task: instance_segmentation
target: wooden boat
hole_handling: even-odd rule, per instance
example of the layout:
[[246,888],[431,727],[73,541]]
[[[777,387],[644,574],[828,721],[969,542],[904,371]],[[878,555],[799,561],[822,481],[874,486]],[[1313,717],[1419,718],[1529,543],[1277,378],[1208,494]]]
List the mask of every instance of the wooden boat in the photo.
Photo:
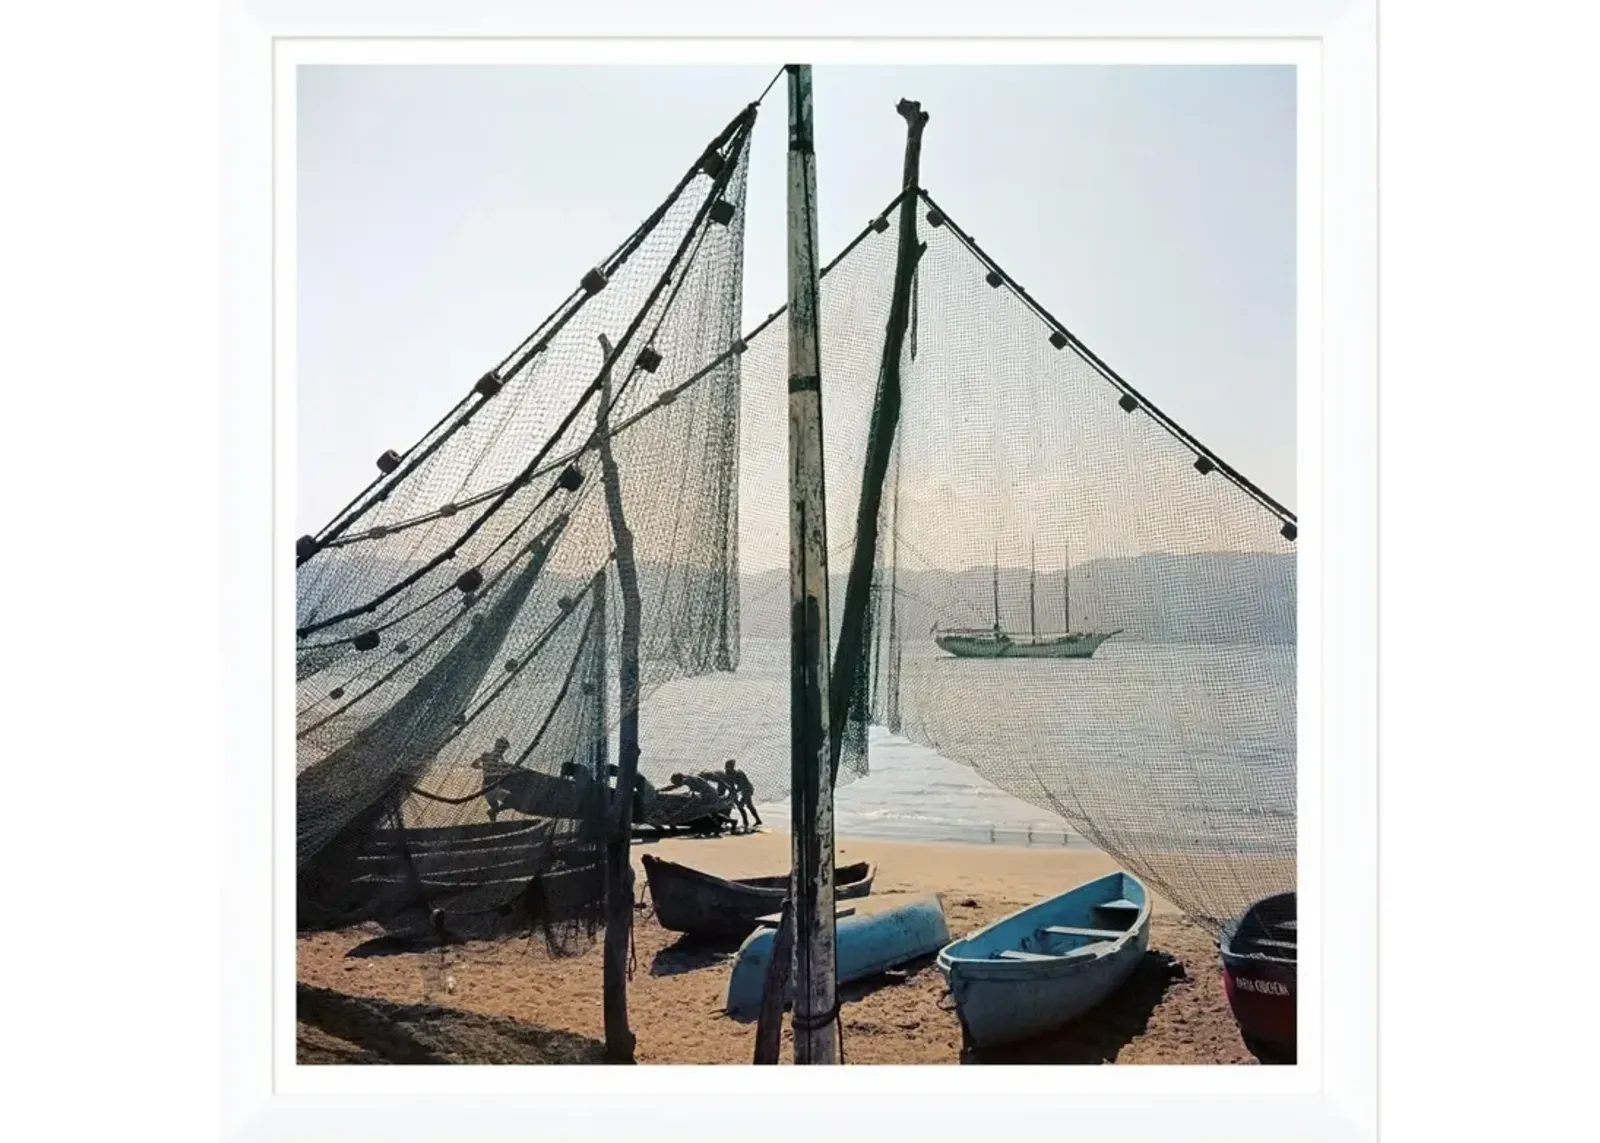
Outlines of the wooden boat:
[[[949,930],[939,897],[931,895],[889,907],[868,910],[871,906],[847,907],[835,921],[837,982],[841,985],[868,978],[936,951],[949,941]],[[744,1023],[757,1019],[777,928],[764,927],[748,936],[735,958],[728,986],[726,1009],[729,1016]],[[786,1003],[793,998],[793,980],[785,994]]]
[[1297,911],[1295,891],[1264,897],[1224,927],[1219,940],[1225,992],[1248,1049],[1265,1063],[1293,1063],[1296,1056]]
[[691,832],[719,832],[731,823],[735,810],[733,800],[727,796],[709,797],[687,791],[656,794],[648,805],[639,805],[634,814],[635,826],[647,826],[659,832],[674,832],[681,829]]
[[[657,920],[667,930],[710,937],[743,938],[757,928],[762,917],[780,910],[791,886],[788,874],[729,880],[647,854],[642,859]],[[864,897],[870,894],[876,867],[864,862],[838,867],[835,871],[835,898],[841,900]]]
[[1130,874],[1119,872],[1101,877],[1000,920],[942,949],[938,958],[968,1044],[979,1047],[1019,1041],[1065,1026],[1101,1002],[1128,979],[1147,950],[1150,908],[1144,884]]
[[1055,634],[1039,632],[1035,604],[1035,572],[1030,548],[1029,591],[1029,630],[1027,634],[1005,630],[1002,626],[999,596],[999,563],[996,555],[993,584],[994,600],[993,624],[991,629],[933,630],[934,640],[941,649],[958,658],[1019,658],[1090,659],[1103,643],[1121,633],[1121,629],[1103,633],[1070,630],[1070,562],[1063,553],[1063,614],[1067,629]]
[[1120,632],[1095,633],[1023,634],[994,629],[990,630],[955,630],[935,633],[935,642],[941,649],[958,658],[1024,658],[1089,659],[1102,644]]
[[640,773],[636,778],[635,795],[633,799],[633,822],[636,834],[643,828],[658,834],[685,830],[692,833],[718,833],[731,825],[736,809],[732,798],[724,793],[712,794],[698,793],[693,790],[673,790],[659,791]]

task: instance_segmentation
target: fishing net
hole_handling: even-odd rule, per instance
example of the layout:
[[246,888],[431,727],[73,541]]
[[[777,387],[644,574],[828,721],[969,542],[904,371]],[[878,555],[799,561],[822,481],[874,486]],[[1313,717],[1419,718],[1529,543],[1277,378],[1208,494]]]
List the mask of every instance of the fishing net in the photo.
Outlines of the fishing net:
[[[651,217],[546,320],[411,448],[379,458],[380,478],[297,551],[297,812],[300,924],[315,928],[375,919],[400,932],[474,935],[541,928],[552,949],[577,948],[603,917],[605,840],[618,748],[626,580],[637,577],[641,751],[634,823],[642,827],[717,826],[733,817],[727,797],[697,793],[695,779],[734,758],[764,803],[789,794],[788,332],[779,312],[740,335],[743,220],[751,108],[728,126]],[[873,547],[864,654],[837,669],[839,784],[869,773],[869,742],[899,738],[930,748],[1066,822],[1192,916],[1214,928],[1260,896],[1295,884],[1295,583],[1292,515],[1128,387],[1041,308],[924,195],[917,198],[920,255],[899,363],[901,407],[892,419],[878,405],[900,230],[894,203],[823,272],[820,317],[832,641],[838,647],[869,444],[893,432]],[[618,561],[617,513],[632,539],[632,558]]]
[[[1213,931],[1255,899],[1295,885],[1295,517],[1163,414],[1037,304],[927,197],[918,198],[918,259],[900,362],[901,399],[874,544],[865,651],[835,684],[845,692],[837,780],[841,786],[869,772],[869,742],[911,741],[968,766],[1000,789],[1064,821]],[[749,334],[742,363],[738,498],[741,654],[737,673],[671,681],[651,698],[673,713],[648,720],[646,755],[681,768],[703,757],[736,757],[769,799],[788,794],[789,582],[787,328],[779,310]],[[877,407],[900,232],[897,199],[825,269],[819,293],[832,648],[838,648],[869,440],[889,428]]]
[[[1259,897],[1295,884],[1295,580],[1293,515],[1166,417],[1151,399],[1128,386],[1036,303],[925,195],[917,204],[919,256],[900,362],[901,401],[878,520],[867,655],[861,657],[851,713],[841,782],[860,769],[847,759],[870,723],[973,768],[1000,789],[1056,815],[1212,930]],[[891,208],[822,282],[823,391],[836,637],[867,438],[873,430],[900,215]],[[757,412],[777,407],[778,375],[765,365],[783,336],[775,327],[752,343],[746,365],[741,521],[765,536],[775,527],[761,489],[783,486],[781,420]],[[761,606],[746,569],[745,630],[782,630],[782,612]]]
[[[379,478],[318,534],[301,539],[297,553],[297,820],[300,924],[311,929],[375,920],[395,931],[469,937],[541,927],[554,951],[581,945],[603,918],[605,845],[619,710],[618,656],[629,578],[638,581],[640,684],[645,693],[672,679],[735,669],[739,651],[736,489],[743,224],[751,107],[724,130],[640,229],[590,273],[561,307],[410,448],[378,459]],[[618,510],[632,538],[631,559],[619,561],[613,517]]]

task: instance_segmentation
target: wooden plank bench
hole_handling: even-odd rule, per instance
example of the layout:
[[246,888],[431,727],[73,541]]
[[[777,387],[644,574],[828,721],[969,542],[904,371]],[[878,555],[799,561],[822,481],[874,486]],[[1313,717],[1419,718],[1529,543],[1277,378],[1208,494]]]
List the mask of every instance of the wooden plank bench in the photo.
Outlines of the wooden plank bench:
[[1107,941],[1119,939],[1127,935],[1127,930],[1105,930],[1058,926],[1047,926],[1042,931],[1051,935],[1069,936],[1078,936]]

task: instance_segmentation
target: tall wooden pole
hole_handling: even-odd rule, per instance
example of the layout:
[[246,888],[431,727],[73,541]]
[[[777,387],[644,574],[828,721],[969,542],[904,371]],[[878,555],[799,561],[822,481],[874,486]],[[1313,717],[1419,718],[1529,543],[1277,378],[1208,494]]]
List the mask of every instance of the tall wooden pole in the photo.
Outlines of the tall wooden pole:
[[789,106],[788,190],[789,370],[789,430],[791,561],[791,764],[792,848],[791,894],[795,917],[794,1058],[796,1064],[832,1064],[838,1062],[834,893],[833,787],[828,743],[829,661],[828,573],[819,342],[816,189],[810,65],[787,66]]
[[[836,779],[845,722],[861,656],[867,652],[868,604],[878,547],[878,530],[883,488],[891,459],[901,405],[900,369],[905,337],[913,316],[912,295],[916,270],[923,248],[917,239],[917,219],[921,140],[929,116],[916,101],[901,100],[896,108],[908,124],[900,203],[897,262],[876,400],[871,422],[857,514],[855,548],[847,580],[838,649],[832,673],[830,778]],[[891,699],[896,714],[890,721],[898,722],[898,699]]]
[[609,364],[613,352],[610,344],[602,334],[600,340],[604,362],[596,430],[605,497],[610,518],[622,605],[619,674],[619,773],[608,825],[607,854],[607,916],[603,968],[603,1000],[606,1056],[614,1062],[633,1062],[635,1041],[628,1024],[626,988],[627,959],[632,926],[634,879],[630,855],[633,791],[639,756],[639,659],[641,600],[631,532],[624,517],[619,471],[612,450],[609,427],[612,395]]
[[[593,656],[593,672],[589,684],[592,688],[593,710],[592,725],[595,738],[592,749],[591,772],[604,790],[608,785],[609,757],[609,721],[608,716],[609,666],[607,657],[609,629],[607,620],[608,586],[607,566],[603,566],[594,576],[592,585],[593,629],[597,642]],[[604,839],[609,839],[609,800],[603,799],[606,810]]]

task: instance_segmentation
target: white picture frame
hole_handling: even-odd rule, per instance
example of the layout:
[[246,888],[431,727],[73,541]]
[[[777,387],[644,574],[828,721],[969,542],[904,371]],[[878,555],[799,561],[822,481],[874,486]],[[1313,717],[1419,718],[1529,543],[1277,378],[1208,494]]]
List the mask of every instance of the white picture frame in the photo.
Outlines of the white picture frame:
[[[227,0],[224,19],[225,451],[226,816],[224,877],[224,1136],[229,1139],[505,1139],[592,1132],[597,1120],[649,1122],[651,1131],[704,1135],[708,1110],[731,1131],[795,1135],[848,1122],[850,1132],[943,1136],[1046,1123],[1084,1137],[1176,1139],[1270,1140],[1375,1138],[1377,1105],[1376,556],[1376,10],[1374,0],[1171,1],[1141,5],[988,3],[978,10],[944,1],[894,8],[827,3],[783,13],[714,0],[671,5],[527,6],[504,0],[449,5]],[[1115,58],[1163,58],[1191,43],[1284,54],[1300,63],[1316,129],[1302,201],[1321,201],[1317,217],[1302,216],[1300,466],[1302,679],[1309,668],[1321,685],[1302,688],[1301,746],[1326,760],[1302,803],[1302,875],[1319,886],[1320,908],[1310,909],[1304,1017],[1301,1062],[1289,1069],[1183,1068],[766,1069],[733,1077],[717,1069],[321,1068],[313,1081],[286,1074],[283,1013],[292,1010],[292,964],[283,976],[284,918],[292,918],[292,858],[281,849],[287,801],[273,697],[294,583],[283,558],[292,539],[292,497],[282,494],[287,350],[293,329],[284,311],[281,216],[274,206],[294,189],[278,159],[285,130],[274,95],[296,51],[402,52],[445,40],[515,57],[514,44],[628,37],[630,53],[655,36],[768,59],[777,39],[798,58],[844,49],[832,37],[891,38],[908,32],[954,48],[963,40],[1078,41]],[[1337,861],[1323,862],[1323,839],[1337,837]],[[452,1091],[426,1091],[445,1070]]]

